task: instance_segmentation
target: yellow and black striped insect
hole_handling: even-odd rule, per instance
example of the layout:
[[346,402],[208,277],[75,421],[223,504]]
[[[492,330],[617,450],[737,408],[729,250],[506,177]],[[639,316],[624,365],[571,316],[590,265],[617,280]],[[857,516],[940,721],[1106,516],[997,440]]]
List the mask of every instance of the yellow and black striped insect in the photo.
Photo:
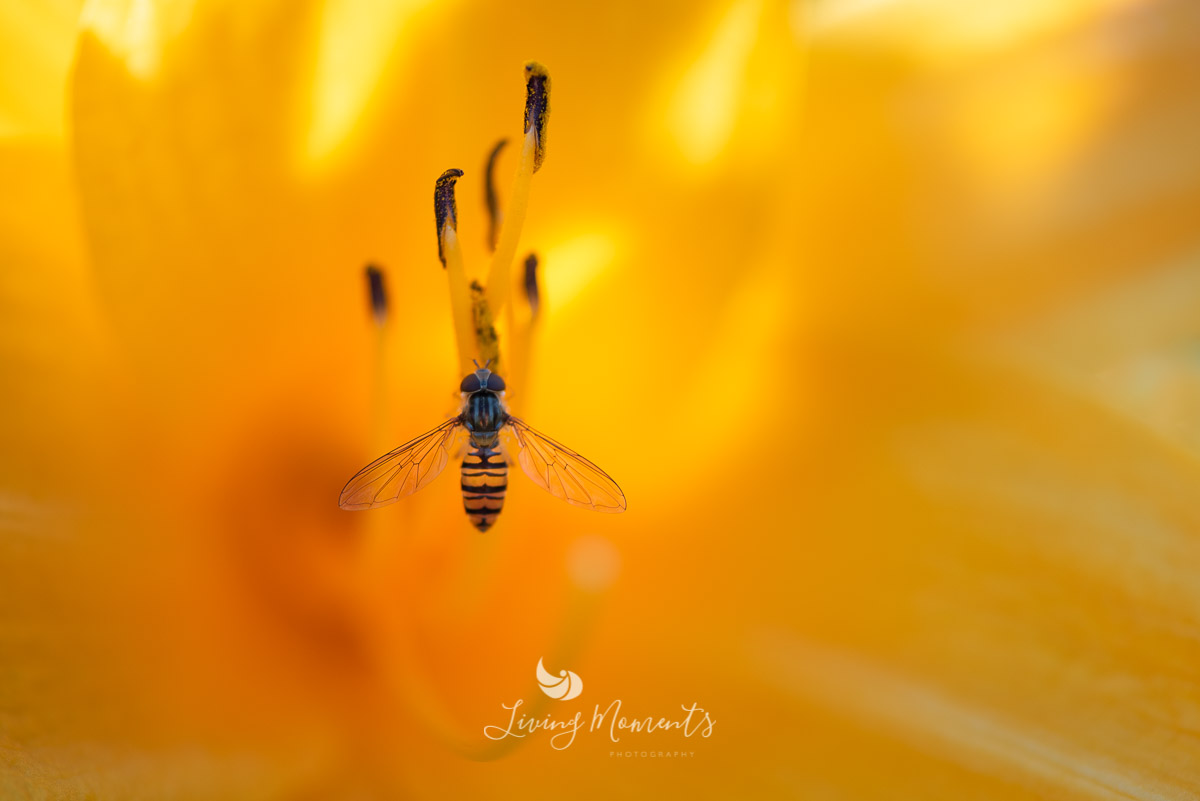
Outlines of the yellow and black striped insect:
[[485,366],[465,376],[460,385],[464,403],[459,414],[421,436],[380,457],[351,478],[342,491],[338,505],[345,510],[365,510],[390,504],[427,486],[448,464],[452,454],[463,453],[461,483],[465,510],[472,524],[482,532],[492,527],[500,513],[507,488],[509,457],[513,453],[529,478],[556,497],[574,505],[601,512],[618,513],[626,509],[626,498],[616,482],[590,461],[507,413],[503,400],[505,381]]

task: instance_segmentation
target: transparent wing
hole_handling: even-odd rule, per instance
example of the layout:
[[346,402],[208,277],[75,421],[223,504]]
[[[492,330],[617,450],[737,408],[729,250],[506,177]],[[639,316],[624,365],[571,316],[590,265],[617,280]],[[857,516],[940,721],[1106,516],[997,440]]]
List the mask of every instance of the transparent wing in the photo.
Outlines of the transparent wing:
[[574,505],[600,512],[617,513],[625,511],[627,504],[624,494],[615,481],[589,460],[545,435],[531,428],[520,419],[510,416],[504,429],[505,443],[510,451],[516,451],[520,465],[529,478],[553,495]]
[[460,417],[456,417],[386,454],[359,471],[344,487],[340,495],[339,506],[347,510],[365,510],[390,504],[427,486],[448,465],[451,451],[456,451],[466,431]]

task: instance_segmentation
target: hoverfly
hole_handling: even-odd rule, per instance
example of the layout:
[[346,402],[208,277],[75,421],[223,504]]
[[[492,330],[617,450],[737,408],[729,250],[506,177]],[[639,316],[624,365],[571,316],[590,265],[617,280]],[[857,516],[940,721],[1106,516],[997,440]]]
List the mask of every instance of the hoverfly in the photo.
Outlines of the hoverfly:
[[515,453],[526,475],[543,489],[571,504],[601,512],[618,513],[626,509],[626,498],[617,484],[596,465],[508,413],[502,399],[506,387],[502,377],[488,369],[489,362],[463,378],[459,386],[464,401],[459,415],[375,460],[352,477],[340,493],[339,507],[349,510],[364,510],[388,505],[429,485],[448,464],[452,454],[460,454],[468,444],[461,466],[461,486],[465,510],[472,524],[482,532],[490,528],[500,513],[507,488],[508,455]]

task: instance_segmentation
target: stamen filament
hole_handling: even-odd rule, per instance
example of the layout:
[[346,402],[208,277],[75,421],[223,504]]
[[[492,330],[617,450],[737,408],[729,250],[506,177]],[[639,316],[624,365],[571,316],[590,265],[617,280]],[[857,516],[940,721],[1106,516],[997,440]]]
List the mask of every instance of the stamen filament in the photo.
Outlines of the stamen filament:
[[527,209],[532,175],[541,167],[544,160],[549,108],[550,79],[545,67],[534,61],[525,65],[527,88],[525,115],[525,132],[519,165],[498,242],[490,266],[487,281],[487,290],[489,305],[494,315],[502,310],[511,290],[512,278],[511,264],[517,248]]
[[533,331],[538,321],[539,293],[537,278],[538,256],[532,252],[525,258],[524,280],[525,296],[529,304],[518,313],[517,308],[519,304],[515,302],[508,305],[508,325],[510,334],[511,376],[507,382],[513,397],[520,397],[528,383],[530,370],[532,362],[531,355]]
[[500,139],[495,145],[488,158],[485,171],[485,200],[489,216],[488,245],[493,252],[496,250],[500,227],[503,215],[499,207],[499,201],[495,188],[494,173],[499,154],[507,144],[508,139]]
[[490,369],[502,375],[505,373],[500,354],[498,337],[484,288],[476,280],[470,283],[473,334],[481,363],[490,360]]
[[[388,325],[388,297],[386,277],[381,267],[372,263],[365,267],[370,308],[375,327],[375,347],[373,353],[369,438],[371,453],[382,453],[394,446],[394,432],[391,427],[394,405],[392,401],[394,374],[389,370],[391,334]],[[376,516],[370,516],[366,523],[367,535],[364,547],[370,555],[363,563],[365,567],[377,562],[395,540],[385,523]],[[383,557],[382,563],[391,563]]]
[[438,229],[439,256],[447,273],[460,365],[460,376],[471,371],[472,359],[476,357],[476,341],[472,325],[472,305],[467,282],[464,262],[456,230],[456,207],[454,190],[456,179],[464,174],[461,170],[453,169],[447,171],[438,179],[435,189],[435,218]]
[[496,250],[493,255],[487,281],[489,301],[493,311],[501,311],[510,291],[511,277],[511,267],[527,211],[536,145],[535,129],[530,129],[524,139],[518,171],[514,182]]
[[460,375],[465,375],[472,371],[472,360],[479,356],[476,348],[475,333],[472,325],[473,313],[462,253],[455,229],[448,226],[443,229],[441,241],[446,260],[446,265],[460,364]]

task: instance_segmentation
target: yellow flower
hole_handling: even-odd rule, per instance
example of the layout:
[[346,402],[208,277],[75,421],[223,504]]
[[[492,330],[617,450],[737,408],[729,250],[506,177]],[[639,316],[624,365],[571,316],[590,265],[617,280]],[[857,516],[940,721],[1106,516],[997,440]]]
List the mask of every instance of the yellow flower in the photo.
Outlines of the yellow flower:
[[[1015,2],[998,11],[940,0],[561,5],[109,0],[3,11],[0,152],[8,189],[0,209],[0,358],[6,391],[0,405],[0,796],[19,798],[571,797],[660,796],[895,798],[1186,797],[1194,793],[1194,491],[1197,481],[1195,337],[1195,87],[1187,68],[1197,44],[1185,2]],[[628,515],[587,515],[514,478],[499,524],[483,536],[469,527],[452,477],[388,509],[353,515],[337,509],[337,490],[368,459],[445,419],[463,368],[428,203],[437,176],[459,167],[457,232],[466,277],[485,278],[492,243],[483,198],[487,154],[505,136],[496,175],[512,176],[520,159],[521,65],[534,56],[555,78],[550,152],[533,181],[515,258],[538,252],[543,301],[515,411],[610,470],[631,500]],[[518,696],[538,716],[620,700],[630,715],[667,715],[696,702],[713,717],[712,735],[591,733],[559,752],[543,733],[499,741],[484,736]],[[583,679],[578,698],[534,702],[538,661]],[[390,294],[385,326],[372,322],[362,271],[380,266]],[[501,211],[516,216],[513,192],[499,180]]]

